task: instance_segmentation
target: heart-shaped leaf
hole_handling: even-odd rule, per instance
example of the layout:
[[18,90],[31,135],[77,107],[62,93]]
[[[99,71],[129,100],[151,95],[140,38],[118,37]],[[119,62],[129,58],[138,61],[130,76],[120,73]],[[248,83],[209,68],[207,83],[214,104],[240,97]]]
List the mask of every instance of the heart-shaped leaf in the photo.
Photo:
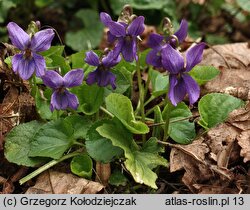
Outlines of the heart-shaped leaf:
[[49,157],[54,159],[58,159],[62,157],[63,153],[72,145],[74,140],[73,135],[74,130],[72,126],[69,122],[64,121],[63,119],[58,119],[60,120],[49,122],[42,126],[40,130],[35,134],[34,139],[31,143],[29,155],[29,157]]
[[15,163],[19,165],[22,165],[32,167],[44,162],[44,158],[34,157],[29,157],[28,155],[31,149],[31,144],[34,139],[34,137],[39,130],[42,126],[43,124],[40,123],[36,121],[32,121],[30,122],[21,124],[13,128],[8,134],[5,138],[5,147],[4,152],[6,159],[10,162]]
[[218,93],[211,93],[213,94],[208,94],[202,97],[199,102],[198,107],[201,118],[199,122],[200,125],[207,129],[211,128],[222,122],[227,119],[229,113],[243,105],[243,101],[230,95]]
[[147,125],[142,122],[138,121],[135,120],[135,118],[131,101],[125,96],[120,94],[114,93],[113,93],[106,97],[106,106],[108,111],[110,112],[121,121],[126,128],[130,131],[135,134],[144,134],[149,132],[149,129]]

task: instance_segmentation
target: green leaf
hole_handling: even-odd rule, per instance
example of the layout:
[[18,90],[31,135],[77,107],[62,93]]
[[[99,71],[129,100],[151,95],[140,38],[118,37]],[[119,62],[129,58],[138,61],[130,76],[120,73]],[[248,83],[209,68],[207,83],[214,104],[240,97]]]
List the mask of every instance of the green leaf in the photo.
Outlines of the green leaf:
[[[206,42],[213,45],[225,44],[229,42],[230,39],[228,39],[230,38],[223,35],[218,35],[206,33],[205,36]],[[227,28],[229,27],[225,27]],[[230,29],[226,29],[228,30]]]
[[83,23],[85,27],[82,29],[78,31],[70,31],[66,33],[66,44],[76,51],[80,51],[84,49],[92,49],[97,47],[101,41],[101,40],[103,33],[103,26],[99,19],[99,15],[97,11],[89,9],[82,9],[77,12],[75,16],[80,19]]
[[19,165],[25,165],[23,166],[33,167],[44,162],[44,158],[36,158],[38,157],[32,158],[27,155],[30,151],[31,147],[31,143],[34,139],[34,137],[37,132],[42,126],[42,124],[36,121],[32,121],[30,122],[21,124],[15,127],[9,132],[5,138],[5,147],[4,152],[6,159],[10,162],[15,163]]
[[15,0],[3,0],[5,1],[0,1],[0,23],[3,23],[5,20],[8,14],[8,12],[12,7],[16,7],[16,3],[17,4]]
[[166,1],[166,4],[164,6],[163,11],[167,17],[171,16],[172,20],[171,18],[172,24],[175,20],[176,22],[177,16],[176,12],[177,10],[177,2],[175,1]]
[[72,54],[71,57],[72,67],[73,69],[78,68],[83,68],[85,64],[84,60],[85,56],[86,50],[83,50],[83,51]]
[[41,8],[44,7],[45,7],[53,3],[55,1],[51,0],[35,0],[35,4],[36,6]]
[[110,112],[121,121],[126,128],[130,131],[135,134],[144,134],[149,132],[149,129],[147,125],[142,122],[138,121],[135,120],[135,118],[131,101],[125,96],[120,94],[114,93],[113,93],[106,97],[106,106],[108,111]]
[[146,0],[132,0],[131,2],[131,6],[136,9],[145,10],[150,9],[148,10],[156,9],[160,10],[166,5],[168,1],[164,0],[156,0],[152,1]]
[[91,115],[97,112],[102,104],[104,100],[104,88],[99,86],[95,84],[91,85],[83,84],[77,88],[73,88],[72,91],[74,93],[78,96],[79,102],[79,104],[78,111],[82,112],[87,115]]
[[64,50],[64,46],[59,45],[57,46],[52,46],[47,50],[40,53],[41,55],[45,57],[49,57],[53,55],[57,55],[60,56],[62,55]]
[[55,69],[56,68],[60,68],[62,75],[65,75],[69,70],[70,72],[71,68],[69,64],[65,58],[63,56],[54,54],[55,55],[51,55],[50,58],[52,59],[52,63],[48,64],[48,67]]
[[41,95],[40,91],[36,91],[35,99],[36,105],[36,109],[38,113],[42,119],[48,120],[52,119],[52,116],[53,114],[50,109],[50,101],[46,98],[41,96]]
[[116,77],[116,85],[117,87],[114,91],[110,85],[105,88],[105,94],[106,96],[113,92],[115,93],[119,93],[122,94],[126,92],[130,86],[130,82],[127,78],[126,73],[130,74],[130,72],[128,72],[125,68],[124,71],[115,70],[111,72],[114,73]]
[[71,161],[70,166],[72,173],[73,173],[81,177],[83,177],[89,179],[91,178],[92,174],[93,163],[91,158],[86,154],[82,154],[84,155],[79,155],[74,157]]
[[[181,144],[188,144],[192,142],[192,141],[196,136],[195,127],[194,122],[189,122],[189,120],[184,118],[192,117],[192,114],[187,105],[183,102],[180,103],[178,103],[178,105],[171,110],[170,117],[169,134],[172,139],[177,142]],[[167,109],[167,105],[163,111],[162,115],[164,120],[166,118],[165,114]],[[182,120],[183,118],[186,120]]]
[[198,104],[198,108],[201,118],[199,122],[200,125],[207,129],[211,128],[222,122],[226,120],[229,114],[229,113],[243,105],[243,101],[230,95],[217,93],[211,93],[213,94],[208,94],[202,97],[199,102]]
[[160,10],[167,5],[168,5],[168,1],[164,0],[157,0],[153,1],[145,0],[126,0],[128,1],[120,0],[109,0],[112,10],[114,11],[116,15],[119,15],[125,3],[131,5],[134,9],[145,10],[149,10],[156,9]]
[[74,139],[85,139],[88,131],[92,124],[92,123],[88,117],[86,116],[76,115],[72,115],[65,118],[65,121],[71,123],[72,126],[74,130],[74,134],[73,135]]
[[[120,14],[125,3],[124,1],[120,0],[109,0],[110,4],[111,7],[113,12],[117,15],[118,15]],[[130,4],[131,0],[127,0],[126,3],[129,4]]]
[[125,61],[122,57],[122,60],[113,68],[118,69],[119,69],[119,71],[123,72],[124,70],[124,69],[130,72],[131,72],[131,73],[136,71],[136,63],[134,62],[129,62]]
[[113,146],[110,140],[103,137],[96,131],[96,128],[102,125],[107,122],[110,122],[107,120],[101,120],[103,121],[98,121],[94,123],[88,131],[85,143],[86,145],[86,149],[89,155],[94,159],[98,161],[106,163],[111,161],[115,156],[119,156],[121,155],[123,151],[118,147]]
[[244,10],[248,12],[250,12],[250,4],[249,0],[236,0],[237,4]]
[[210,0],[210,2],[207,6],[207,10],[208,10],[211,16],[215,16],[220,14],[221,12],[221,8],[223,5],[224,3],[225,5],[225,0]]
[[158,144],[157,140],[158,142],[157,138],[153,137],[152,136],[149,140],[144,143],[142,147],[142,151],[147,152],[153,153],[154,154],[163,153],[164,151],[164,147],[163,147],[159,144]]
[[157,166],[161,165],[166,167],[167,165],[167,161],[162,157],[158,155],[150,153],[137,151],[134,151],[125,162],[125,167],[129,170],[136,182],[143,184],[145,184],[155,189],[157,189],[155,182],[157,178],[157,174],[151,170]]
[[[162,115],[161,111],[159,106],[158,105],[154,107],[154,123],[161,123],[163,122]],[[162,137],[163,133],[163,128],[160,126],[153,126],[152,137],[155,137],[160,139]]]
[[115,170],[111,175],[109,179],[109,184],[116,186],[126,186],[126,185],[128,181],[128,180],[124,175],[123,173],[117,170]]
[[45,58],[47,67],[51,68],[52,69],[60,68],[62,75],[66,74],[71,68],[68,62],[62,55],[64,50],[64,46],[52,46],[47,50],[43,52],[41,52],[41,56],[42,54]]
[[143,51],[140,55],[140,65],[141,69],[143,69],[147,67],[148,65],[146,62],[146,58],[148,54],[152,49],[147,49]]
[[[58,112],[51,112],[50,107],[50,100],[52,92],[52,90],[48,88],[46,88],[44,92],[43,90],[43,93],[41,93],[41,90],[40,91],[36,91],[35,101],[36,103],[36,109],[41,118],[41,119],[48,120],[56,120],[58,117],[58,113],[60,117],[63,113],[63,110],[59,110]],[[37,85],[38,83],[39,85],[39,81],[38,80],[41,78],[37,78]],[[42,94],[44,95],[42,96],[41,94]]]
[[167,161],[163,158],[157,154],[146,151],[150,147],[146,145],[146,149],[140,151],[138,147],[132,137],[132,135],[121,123],[112,121],[114,122],[106,123],[96,129],[100,135],[111,140],[113,145],[122,148],[124,151],[126,160],[125,163],[126,168],[129,170],[133,177],[136,182],[143,184],[143,183],[153,188],[157,189],[155,182],[158,176],[151,170],[159,165],[167,166]]
[[168,88],[169,79],[167,75],[166,76],[157,71],[150,68],[149,73],[150,78],[152,86],[152,95],[155,97],[157,97],[166,93]]
[[8,65],[9,68],[11,68],[12,62],[12,56],[8,56],[10,57],[5,58],[4,62]]
[[216,68],[212,66],[195,66],[189,73],[197,82],[200,85],[204,84],[208,81],[213,79],[218,75],[220,74],[220,71]]
[[58,119],[60,120],[49,122],[42,126],[40,130],[38,131],[34,137],[34,139],[31,143],[29,155],[29,157],[49,157],[54,159],[58,159],[62,157],[63,153],[72,145],[74,140],[73,137],[73,133],[74,131],[72,125],[62,119]]

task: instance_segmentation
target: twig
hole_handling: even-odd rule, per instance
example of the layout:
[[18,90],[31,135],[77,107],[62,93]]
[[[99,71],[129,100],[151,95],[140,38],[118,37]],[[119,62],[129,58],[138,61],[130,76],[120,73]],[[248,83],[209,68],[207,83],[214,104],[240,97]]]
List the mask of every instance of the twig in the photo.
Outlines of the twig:
[[213,46],[206,43],[206,45],[210,48],[220,56],[221,56],[228,68],[231,70],[231,67],[224,56],[213,47]]

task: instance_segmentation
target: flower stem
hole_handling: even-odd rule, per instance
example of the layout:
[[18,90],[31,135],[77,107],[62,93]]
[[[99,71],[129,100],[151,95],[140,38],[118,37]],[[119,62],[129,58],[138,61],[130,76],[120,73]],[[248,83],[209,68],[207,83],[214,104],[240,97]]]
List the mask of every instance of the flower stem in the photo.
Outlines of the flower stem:
[[[144,87],[142,83],[141,71],[140,66],[140,61],[139,52],[138,54],[138,58],[136,62],[136,69],[138,82],[139,92],[139,97],[138,104],[141,116],[141,120],[144,124],[145,120],[145,116],[144,103],[144,91],[145,91]],[[142,139],[144,143],[146,140],[146,135],[142,135]]]
[[[151,79],[149,72],[148,75],[145,87],[144,94],[144,98],[146,98],[148,91]],[[144,106],[145,108],[145,103]]]
[[106,109],[104,107],[100,106],[100,110],[101,110],[112,118],[114,117],[114,115]]
[[139,101],[138,99],[140,113],[142,117],[142,122],[145,122],[145,117],[144,102],[144,88],[142,84],[142,80],[140,68],[140,63],[139,52],[138,54],[138,58],[136,62],[136,69],[138,82],[139,92]]
[[37,92],[36,77],[34,74],[31,79],[29,81],[31,88],[31,94],[35,99]]
[[144,104],[144,106],[148,105],[149,103],[155,99],[155,96],[152,95]]
[[166,94],[165,104],[167,105],[165,105],[167,109],[166,112],[165,123],[164,130],[164,134],[163,141],[167,141],[167,140],[169,136],[169,130],[170,118],[170,114],[172,110],[174,107],[170,101],[169,100],[167,95]]
[[[146,112],[146,116],[147,116],[154,112],[155,107],[154,107],[150,109]],[[161,107],[164,105],[165,101],[163,101],[159,103],[158,106]]]
[[82,153],[79,152],[75,152],[68,154],[64,156],[57,160],[53,160],[47,163],[41,167],[31,173],[19,180],[20,185],[21,185],[38,175],[46,170],[59,163],[60,162],[78,155]]
[[76,141],[75,140],[74,145],[76,145],[80,146],[85,147],[85,144],[84,144],[80,142]]

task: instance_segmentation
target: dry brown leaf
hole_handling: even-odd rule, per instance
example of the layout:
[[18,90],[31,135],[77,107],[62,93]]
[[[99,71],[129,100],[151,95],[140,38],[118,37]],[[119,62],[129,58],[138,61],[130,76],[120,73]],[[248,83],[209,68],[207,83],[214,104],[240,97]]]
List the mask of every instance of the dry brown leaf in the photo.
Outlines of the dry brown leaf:
[[246,162],[250,160],[250,130],[245,130],[247,131],[243,131],[237,139],[238,141],[239,146],[240,144],[241,150],[240,155],[245,158],[244,159],[243,161]]
[[182,160],[185,161],[184,167],[185,171],[184,177],[183,175],[182,180],[182,181],[191,191],[195,193],[195,191],[194,184],[198,183],[202,183],[210,181],[213,177],[214,175],[213,171],[209,169],[206,165],[198,163],[194,159],[190,159],[190,157],[186,156],[185,159]]
[[14,86],[10,86],[5,96],[4,97],[3,101],[0,105],[0,149],[1,151],[4,140],[4,135],[10,131],[13,127],[20,124],[21,123],[33,120],[36,118],[35,104],[34,99],[29,93],[25,92],[21,92],[20,94],[18,88]]
[[[177,170],[184,169],[185,171],[182,181],[193,193],[198,193],[209,192],[205,190],[207,188],[197,188],[197,185],[209,185],[211,188],[211,193],[215,193],[218,186],[214,184],[214,180],[218,180],[226,186],[233,182],[234,174],[230,170],[226,168],[228,166],[229,156],[231,161],[234,159],[239,158],[239,149],[235,142],[236,138],[239,133],[236,128],[233,127],[226,124],[222,124],[210,130],[204,138],[202,137],[195,141],[189,145],[174,145],[171,151],[170,158],[170,171],[173,172]],[[236,185],[230,192],[239,191]],[[222,188],[227,191],[226,187]],[[213,159],[210,158],[214,155]],[[221,194],[224,191],[220,191]],[[212,190],[213,186],[215,188]]]
[[207,146],[203,141],[205,139],[201,138],[199,139],[194,141],[190,144],[188,145],[175,145],[172,149],[170,155],[170,172],[173,172],[178,170],[183,169],[185,170],[185,174],[182,178],[183,183],[193,192],[195,192],[195,188],[193,187],[193,183],[194,184],[202,180],[202,181],[209,180],[213,175],[212,171],[207,167],[205,165],[205,161],[203,165],[203,163],[205,156],[209,151],[208,147]]
[[109,185],[108,184],[109,179],[111,175],[111,168],[110,163],[106,163],[106,164],[99,162],[97,162],[96,165],[96,178],[95,180],[101,183],[105,186]]
[[[202,94],[210,92],[228,92],[229,89],[235,89],[237,94],[241,95],[241,97],[246,97],[243,99],[250,99],[250,92],[249,94],[250,86],[250,50],[247,43],[237,43],[233,44],[218,45],[214,46],[210,49],[205,50],[203,58],[201,65],[212,65],[218,68],[222,72],[216,78],[209,82],[205,84],[202,90]],[[238,89],[241,88],[241,91]],[[243,91],[244,93],[240,93]]]
[[231,161],[235,160],[239,158],[239,148],[233,143],[236,141],[237,137],[240,133],[240,130],[232,126],[225,123],[223,123],[209,130],[206,136],[206,142],[210,149],[210,156],[212,157],[216,157],[215,161],[216,161],[218,166],[222,167],[226,167],[227,164],[229,160],[230,157]]
[[249,102],[246,106],[246,107],[240,109],[234,110],[231,114],[230,112],[229,119],[227,121],[234,126],[244,131],[246,130],[250,130],[250,104]]
[[43,173],[39,176],[35,185],[35,186],[29,188],[26,192],[26,194],[94,194],[102,190],[104,187],[102,184],[81,178],[71,174],[68,174],[50,170]]
[[222,183],[221,180],[217,180],[217,184],[215,179],[215,183],[212,185],[195,184],[194,185],[194,186],[198,191],[199,194],[235,194],[239,193],[239,190],[236,188],[234,188],[230,187],[228,183],[224,183],[224,185],[225,186],[221,186]]
[[[173,148],[171,151],[170,158],[170,172],[174,172],[183,168],[184,166],[185,160],[186,159],[182,156],[181,157],[179,151],[182,149],[191,154],[189,155],[194,157],[193,158],[197,157],[197,159],[204,160],[206,152],[207,154],[209,150],[206,144],[203,143],[203,138],[198,139],[200,140],[196,140],[191,143],[192,144],[186,145],[178,145],[179,149],[177,148],[178,149]],[[183,159],[183,157],[184,158],[184,162]]]
[[248,103],[245,107],[234,111],[231,113],[229,118],[228,121],[230,124],[237,128],[241,131],[239,135],[237,135],[238,144],[239,144],[241,148],[240,154],[243,158],[244,156],[244,162],[246,162],[250,160],[250,103]]

